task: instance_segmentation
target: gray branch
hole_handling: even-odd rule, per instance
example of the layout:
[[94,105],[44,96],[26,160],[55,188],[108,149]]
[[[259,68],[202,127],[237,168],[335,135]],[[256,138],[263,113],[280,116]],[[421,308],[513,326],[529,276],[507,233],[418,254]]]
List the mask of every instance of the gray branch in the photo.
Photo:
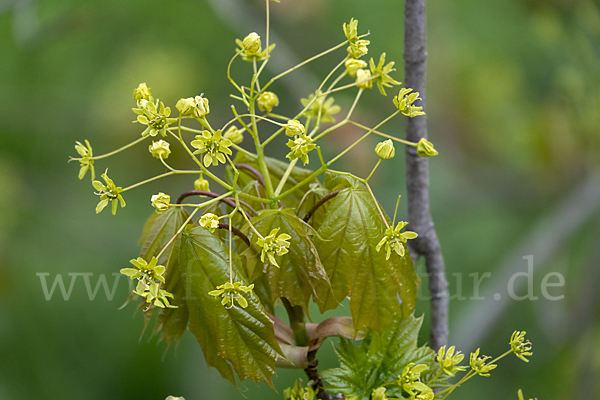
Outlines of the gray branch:
[[[448,284],[446,279],[445,266],[439,243],[430,212],[429,189],[429,168],[428,159],[417,156],[415,147],[406,146],[408,209],[408,219],[410,230],[417,232],[419,237],[409,242],[409,249],[415,264],[422,255],[425,259],[431,298],[431,347],[436,350],[447,343],[448,335]],[[419,92],[422,99],[420,105],[426,108],[426,61],[427,57],[426,36],[426,0],[405,0],[405,47],[404,51],[405,69],[405,86]],[[426,115],[408,119],[406,136],[408,141],[417,142],[422,138],[427,138],[427,122]]]

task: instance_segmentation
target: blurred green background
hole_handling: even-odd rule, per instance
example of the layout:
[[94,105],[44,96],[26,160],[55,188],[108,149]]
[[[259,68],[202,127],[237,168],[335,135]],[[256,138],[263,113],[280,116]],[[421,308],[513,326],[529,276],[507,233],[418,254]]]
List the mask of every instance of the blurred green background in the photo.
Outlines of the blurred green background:
[[[66,163],[76,140],[89,139],[98,155],[137,139],[141,126],[132,124],[132,89],[145,81],[155,95],[173,108],[177,99],[204,93],[210,100],[213,127],[230,119],[231,90],[224,70],[234,50],[234,39],[254,30],[264,34],[263,1],[253,0],[140,1],[1,0],[0,11],[0,399],[163,399],[170,393],[192,399],[282,399],[282,390],[303,374],[283,369],[275,379],[279,394],[262,384],[247,383],[240,392],[207,367],[195,338],[187,332],[176,350],[140,337],[143,320],[130,306],[118,311],[129,293],[124,277],[110,302],[102,288],[91,302],[81,276],[76,278],[69,301],[64,301],[57,287],[51,301],[46,301],[38,273],[47,273],[48,286],[61,273],[68,288],[71,273],[92,273],[92,289],[102,273],[112,287],[113,275],[137,254],[136,242],[145,219],[152,212],[149,197],[160,190],[174,195],[191,187],[190,177],[148,185],[126,195],[128,206],[113,217],[108,211],[95,216],[96,197],[88,179],[77,180],[78,165]],[[600,165],[600,6],[596,0],[452,0],[429,3],[428,116],[430,135],[441,155],[430,160],[432,211],[446,259],[451,290],[451,342],[467,352],[481,346],[483,354],[500,354],[506,349],[513,329],[526,330],[535,347],[529,365],[511,356],[490,377],[472,380],[453,396],[462,399],[516,399],[517,388],[538,399],[600,399],[600,296]],[[402,81],[403,1],[284,0],[272,4],[273,33],[278,37],[272,64],[281,69],[343,41],[342,23],[357,17],[360,32],[371,31],[369,56],[377,59],[382,51],[398,64],[394,77]],[[283,103],[277,111],[287,115],[299,109],[298,97],[306,97],[315,82],[345,55],[342,50],[273,86]],[[164,170],[143,146],[96,164],[98,176],[108,165],[115,183],[125,186]],[[403,151],[385,165],[373,180],[374,192],[390,213],[398,194],[405,195]],[[362,123],[373,125],[392,112],[391,93],[385,99],[375,90],[365,94],[355,114]],[[515,301],[509,297],[508,283],[515,272],[529,271],[526,256],[533,256],[532,300]],[[374,139],[335,166],[362,175],[369,172],[375,161]],[[358,133],[350,129],[331,136],[324,150],[327,155],[343,149]],[[562,273],[566,285],[547,289],[550,296],[565,296],[553,302],[540,289],[547,273]],[[330,343],[321,349],[321,365],[328,368],[336,363]],[[384,127],[385,132],[404,136],[403,122],[398,118]],[[528,288],[522,276],[513,281],[521,284],[516,293],[523,296]],[[472,280],[490,272],[477,293]],[[234,66],[236,76],[244,77],[244,64]],[[282,156],[282,144],[273,147],[271,155]],[[184,163],[180,153],[173,152],[173,164]],[[349,105],[351,98],[337,95],[339,104]],[[429,311],[424,299],[418,305],[419,313]]]

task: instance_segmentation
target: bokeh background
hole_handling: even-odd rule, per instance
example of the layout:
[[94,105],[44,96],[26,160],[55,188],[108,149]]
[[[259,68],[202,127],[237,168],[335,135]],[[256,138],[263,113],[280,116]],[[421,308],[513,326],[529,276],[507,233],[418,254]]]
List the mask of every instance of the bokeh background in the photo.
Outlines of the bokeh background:
[[[240,392],[207,367],[195,338],[187,331],[177,349],[140,338],[143,322],[131,306],[118,310],[129,292],[124,278],[119,281],[114,298],[109,301],[102,288],[91,302],[81,277],[76,278],[69,301],[63,300],[58,288],[49,302],[45,298],[38,273],[48,273],[48,285],[61,273],[68,288],[71,273],[93,273],[92,288],[103,273],[112,287],[115,273],[137,255],[136,243],[145,218],[153,212],[148,198],[160,190],[174,195],[190,187],[190,177],[149,185],[127,194],[128,207],[113,215],[93,213],[97,200],[88,179],[77,180],[78,165],[66,163],[76,140],[89,139],[98,155],[137,139],[141,127],[134,124],[132,89],[145,81],[156,96],[172,107],[179,98],[204,93],[210,100],[213,127],[230,119],[231,89],[224,70],[234,50],[234,40],[252,31],[265,32],[262,0],[141,1],[1,0],[0,15],[0,399],[163,399],[170,393],[192,399],[282,399],[282,390],[303,374],[283,369],[275,379],[279,394],[262,384],[246,383]],[[428,116],[430,136],[441,154],[430,161],[432,211],[447,263],[451,295],[451,342],[467,353],[480,346],[486,355],[504,352],[513,329],[525,330],[534,344],[534,355],[528,365],[514,357],[504,360],[490,378],[475,378],[454,394],[458,399],[516,399],[517,388],[538,399],[600,399],[600,294],[600,5],[594,0],[457,0],[429,2]],[[273,33],[277,46],[269,75],[343,41],[342,23],[357,17],[360,32],[371,31],[369,55],[377,59],[382,51],[397,64],[396,79],[403,80],[403,1],[286,0],[272,4]],[[344,55],[343,51],[311,65],[274,86],[281,100],[280,113],[292,114],[318,81]],[[116,183],[124,186],[164,171],[142,146],[96,164],[98,175],[107,167]],[[375,193],[390,213],[399,194],[406,195],[402,149],[380,169],[373,181]],[[386,99],[373,90],[360,101],[355,118],[373,125],[393,111],[390,93]],[[375,164],[374,139],[335,166],[363,176]],[[332,136],[323,147],[327,155],[343,149],[359,133],[349,129]],[[530,271],[527,256],[532,256],[531,283],[522,276],[515,280],[518,295],[529,293],[539,299],[515,301],[509,297],[508,284],[513,273]],[[546,274],[561,273],[566,285],[548,288],[550,296],[565,296],[561,300],[547,300],[540,289]],[[331,343],[321,348],[321,366],[336,365]],[[403,137],[404,124],[399,118],[385,126],[384,131]],[[270,155],[281,156],[286,151],[281,143],[272,148]],[[488,272],[477,293],[472,280]],[[421,300],[417,312],[428,314],[428,302]],[[233,70],[243,79],[245,65],[238,63]],[[347,107],[351,99],[340,94],[335,100]],[[172,163],[185,162],[176,151]],[[423,344],[429,336],[425,325],[422,335]],[[547,282],[560,282],[555,274]]]

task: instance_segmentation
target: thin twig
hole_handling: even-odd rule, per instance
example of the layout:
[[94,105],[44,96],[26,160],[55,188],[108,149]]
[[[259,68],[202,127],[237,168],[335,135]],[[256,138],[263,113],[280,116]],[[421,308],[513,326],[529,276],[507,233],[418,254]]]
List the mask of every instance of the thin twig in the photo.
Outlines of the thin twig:
[[[416,239],[409,241],[409,249],[415,265],[421,256],[425,256],[425,262],[429,279],[429,287],[431,295],[431,347],[436,350],[447,343],[448,337],[448,307],[449,299],[444,260],[430,212],[429,189],[429,169],[428,158],[419,157],[416,153],[416,148],[407,145],[406,150],[408,206],[408,219],[411,229],[419,234]],[[405,0],[405,47],[404,51],[405,67],[405,85],[420,93],[422,108],[426,110],[426,61],[427,57],[426,36],[426,0]],[[417,143],[422,138],[427,138],[426,115],[408,119],[406,139],[410,142]]]

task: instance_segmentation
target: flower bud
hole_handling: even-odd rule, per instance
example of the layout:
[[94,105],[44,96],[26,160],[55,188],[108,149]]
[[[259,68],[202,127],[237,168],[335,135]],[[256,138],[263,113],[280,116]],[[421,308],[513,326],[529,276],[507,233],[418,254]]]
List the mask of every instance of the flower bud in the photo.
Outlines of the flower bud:
[[134,100],[138,103],[142,100],[149,100],[151,96],[150,90],[146,85],[146,83],[140,83],[137,88],[133,90],[133,96]]
[[182,115],[186,115],[191,113],[193,108],[194,100],[195,99],[191,97],[189,98],[182,98],[176,103],[176,107]]
[[149,150],[153,157],[157,158],[158,159],[162,157],[162,159],[167,159],[171,152],[170,149],[170,144],[162,139],[157,142],[153,141],[151,145],[149,146]]
[[361,83],[357,83],[367,79],[371,78],[371,72],[365,69],[361,69],[357,71],[356,76],[357,87],[361,88],[362,89],[371,89],[372,87],[372,80],[369,80]]
[[279,100],[276,94],[272,92],[263,92],[258,98],[257,103],[258,101],[258,106],[261,111],[271,112],[272,108],[279,105]]
[[243,140],[243,133],[237,128],[238,127],[233,125],[224,133],[223,137],[229,140],[234,144],[238,144],[242,142]]
[[383,159],[390,159],[394,157],[395,155],[395,149],[392,140],[388,139],[387,141],[381,142],[376,145],[375,151],[377,155]]
[[256,32],[252,32],[244,38],[242,44],[247,53],[254,54],[256,54],[260,52],[261,46],[261,41],[260,37]]
[[432,143],[426,139],[422,138],[421,138],[419,142],[417,144],[417,155],[421,157],[428,157],[435,156],[439,154],[435,149]]
[[161,192],[157,194],[152,196],[151,199],[152,206],[156,207],[156,212],[159,214],[163,213],[164,211],[168,210],[170,201],[170,196],[165,194]]
[[305,133],[305,127],[299,121],[295,120],[288,120],[288,121],[285,127],[285,134],[288,136],[292,137],[296,135],[300,135]]
[[212,213],[208,213],[203,215],[200,219],[200,226],[201,226],[212,233],[218,228],[219,221],[218,217],[214,214]]
[[345,65],[347,73],[352,77],[356,77],[357,73],[359,70],[367,67],[367,63],[366,62],[362,60],[354,59],[350,58],[345,61]]
[[210,191],[209,184],[208,180],[207,180],[203,178],[198,178],[200,179],[195,180],[194,185],[195,190],[204,191]]
[[186,115],[193,114],[194,116],[199,118],[204,116],[210,112],[209,103],[208,99],[201,96],[197,96],[188,98],[182,98],[177,102],[176,107],[182,115]]

